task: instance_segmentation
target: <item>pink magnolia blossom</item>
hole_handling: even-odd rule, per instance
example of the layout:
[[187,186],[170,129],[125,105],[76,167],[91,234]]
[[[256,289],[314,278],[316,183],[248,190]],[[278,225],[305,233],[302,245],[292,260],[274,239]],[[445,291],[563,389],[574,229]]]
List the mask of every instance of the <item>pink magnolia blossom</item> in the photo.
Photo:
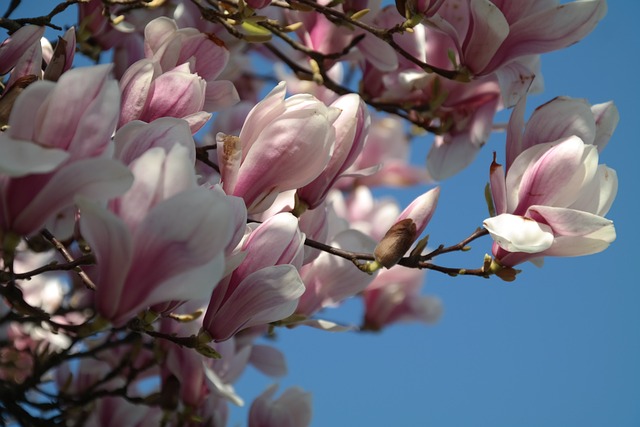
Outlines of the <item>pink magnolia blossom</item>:
[[205,34],[194,28],[178,29],[175,21],[161,16],[145,26],[145,57],[131,65],[123,75],[120,84],[123,95],[119,127],[130,121],[138,119],[149,122],[165,116],[183,118],[189,122],[194,133],[202,127],[210,117],[210,112],[233,105],[240,99],[232,82],[216,80],[228,62],[229,52],[221,41],[214,36]]
[[118,115],[119,94],[116,83],[110,76],[110,65],[74,69],[64,73],[57,83],[46,81],[37,82],[29,86],[17,99],[9,119],[9,129],[0,134],[0,199],[3,207],[0,217],[0,229],[26,236],[37,231],[51,218],[74,205],[74,197],[83,196],[103,201],[123,193],[131,184],[131,174],[123,165],[103,155],[112,147],[111,137]]
[[304,391],[296,387],[289,388],[278,398],[274,400],[274,396],[277,390],[277,385],[272,385],[253,402],[250,409],[248,427],[306,427],[310,425],[312,413],[311,398],[311,394]]
[[605,145],[617,122],[617,113],[612,105],[602,104],[589,108],[585,101],[558,98],[541,107],[533,114],[523,132],[522,103],[514,110],[509,125],[506,177],[503,167],[494,162],[491,168],[491,188],[497,216],[485,220],[484,225],[494,239],[493,254],[502,265],[509,266],[545,256],[580,256],[599,252],[607,248],[616,236],[613,223],[604,217],[613,203],[617,190],[617,177],[614,170],[598,163],[598,148]]
[[370,120],[366,105],[357,94],[351,94],[340,97],[330,105],[341,110],[340,115],[333,124],[336,134],[336,141],[328,164],[318,177],[305,186],[297,190],[297,197],[311,209],[317,208],[324,199],[329,191],[347,168],[351,166],[361,152],[363,148],[368,131]]
[[147,307],[161,302],[207,297],[224,271],[223,249],[230,238],[230,211],[220,196],[205,189],[198,188],[182,192],[154,206],[134,230],[130,230],[124,222],[110,212],[89,203],[81,203],[81,231],[94,252],[98,262],[97,274],[102,282],[110,286],[99,286],[96,292],[95,304],[99,313],[114,324],[121,325]]
[[109,396],[97,400],[94,408],[90,411],[90,415],[86,421],[85,425],[89,427],[114,427],[126,425],[133,427],[150,427],[162,424],[163,416],[163,410],[159,407],[149,407],[145,405],[139,405],[131,403],[124,398]]
[[364,329],[378,330],[388,325],[399,322],[409,322],[416,321],[428,323],[435,323],[442,315],[442,303],[437,297],[420,296],[420,290],[424,281],[424,270],[412,269],[399,266],[395,266],[390,269],[381,271],[371,284],[362,292],[365,306]]
[[6,83],[2,93],[4,102],[10,102],[10,95],[12,90],[18,90],[34,80],[42,78],[42,64],[43,60],[42,49],[40,39],[44,33],[44,27],[32,25],[28,25],[21,28],[17,31],[0,45],[0,75],[3,75],[11,71],[11,75]]
[[395,200],[389,197],[383,198],[374,198],[372,192],[367,186],[362,185],[357,187],[351,192],[347,198],[343,197],[342,193],[337,191],[332,192],[328,201],[336,215],[345,221],[340,225],[336,225],[337,221],[333,221],[333,225],[331,234],[334,235],[341,231],[349,228],[360,231],[370,237],[375,241],[381,240],[387,231],[394,223],[401,212],[400,208]]
[[229,52],[223,41],[212,34],[206,34],[194,28],[183,28],[179,29],[175,21],[164,16],[151,21],[144,29],[145,39],[145,57],[158,62],[162,71],[166,72],[175,68],[184,63],[188,63],[190,72],[199,76],[206,82],[205,99],[203,109],[208,112],[213,112],[229,107],[239,101],[238,94],[232,82],[225,80],[217,80],[229,61]]
[[310,183],[323,171],[329,162],[335,139],[335,130],[332,125],[340,114],[340,110],[325,105],[310,95],[295,95],[284,100],[286,86],[281,82],[266,98],[255,106],[248,115],[238,138],[222,134],[217,135],[219,165],[222,177],[222,185],[226,193],[241,197],[245,200],[249,212],[258,213],[268,209],[280,192],[301,187]]
[[289,213],[282,213],[274,216],[255,228],[242,244],[241,251],[246,252],[241,264],[217,286],[213,293],[202,325],[217,342],[227,340],[239,331],[253,326],[262,325],[286,318],[294,312],[298,299],[305,289],[297,270],[301,265],[303,257],[303,237],[298,228],[297,219]]
[[126,194],[110,202],[110,210],[82,201],[80,227],[83,235],[94,251],[98,262],[96,275],[109,286],[97,287],[95,305],[101,315],[115,324],[123,324],[139,311],[155,304],[199,298],[207,298],[224,272],[224,251],[234,232],[231,208],[227,205],[225,195],[219,192],[197,187],[193,170],[194,146],[186,123],[176,119],[167,118],[148,124],[133,122],[121,129],[116,136],[119,156],[127,162],[135,177],[134,184]]
[[[350,261],[322,252],[314,261],[303,266],[301,270],[301,276],[305,285],[305,293],[301,296],[295,313],[309,317],[324,308],[337,305],[346,299],[354,296],[363,291],[372,280],[374,276],[364,273],[355,267]],[[331,238],[328,244],[334,247],[357,252],[372,252],[375,246],[375,241],[357,230],[344,230]]]
[[164,73],[156,61],[146,59],[142,59],[133,64],[124,74],[120,82],[120,86],[122,93],[122,106],[118,128],[131,121],[138,120],[149,122],[162,117],[177,117],[188,121],[194,133],[202,127],[207,122],[211,115],[203,110],[205,99],[206,82],[199,76],[191,72],[188,64],[183,64],[165,72]]
[[556,0],[529,0],[516,2],[501,0],[463,0],[445,2],[438,11],[438,15],[428,20],[429,24],[435,26],[450,36],[460,57],[460,63],[474,76],[488,75],[504,65],[522,56],[543,53],[561,49],[576,43],[592,31],[598,21],[604,17],[607,8],[605,0],[595,0],[577,1],[561,4]]
[[492,79],[485,79],[466,84],[455,82],[443,82],[443,90],[448,92],[448,96],[439,109],[438,113],[441,123],[445,124],[442,135],[437,135],[427,157],[427,168],[433,179],[442,180],[448,178],[459,172],[470,164],[489,137],[492,129],[494,115],[500,107],[501,95],[499,83]]
[[337,188],[344,189],[358,185],[369,186],[408,186],[432,181],[430,177],[423,167],[415,167],[410,164],[410,144],[402,122],[399,118],[391,117],[374,117],[369,130],[368,137],[362,151],[353,164],[336,184]]
[[[44,33],[45,28],[41,26],[29,25],[25,25],[12,34],[9,38],[5,39],[0,45],[0,75],[7,74],[19,62],[21,58],[26,56],[31,49],[40,46],[40,40]],[[41,67],[41,62],[38,66]]]
[[[494,115],[502,106],[502,87],[514,99],[531,86],[531,77],[519,86],[515,83],[522,81],[520,72],[514,74],[512,68],[502,73],[464,83],[440,77],[434,73],[427,73],[411,61],[401,56],[398,61],[398,67],[390,72],[383,72],[376,68],[365,64],[363,71],[363,85],[365,93],[377,101],[399,103],[412,102],[416,108],[411,113],[412,119],[427,126],[438,129],[435,139],[427,158],[427,169],[430,176],[438,180],[446,179],[459,172],[471,163],[490,136]],[[451,68],[450,49],[454,47],[444,34],[422,25],[416,25],[411,32],[397,36],[397,43],[415,58],[441,68]],[[378,18],[382,26],[387,28],[402,24],[402,18],[393,10],[388,8],[382,10]],[[426,113],[421,113],[418,107],[423,107]]]

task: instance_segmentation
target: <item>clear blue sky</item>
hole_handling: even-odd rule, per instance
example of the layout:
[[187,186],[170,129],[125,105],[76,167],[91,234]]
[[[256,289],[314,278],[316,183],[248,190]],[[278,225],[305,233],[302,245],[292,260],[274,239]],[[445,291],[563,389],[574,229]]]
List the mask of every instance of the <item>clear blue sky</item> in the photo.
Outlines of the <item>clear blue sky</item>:
[[[640,148],[636,129],[640,123],[638,71],[640,67],[640,38],[636,30],[640,7],[638,2],[610,1],[608,14],[592,34],[572,48],[543,56],[543,72],[546,84],[546,93],[529,98],[529,110],[559,95],[587,98],[592,104],[614,99],[621,113],[621,122],[600,160],[617,170],[620,183],[619,194],[608,216],[615,222],[619,239],[605,252],[594,256],[570,259],[549,259],[541,270],[528,263],[516,282],[508,284],[497,279],[455,278],[429,273],[424,292],[442,297],[446,313],[436,326],[398,325],[379,334],[327,333],[305,328],[279,331],[276,345],[286,353],[290,371],[281,386],[297,385],[313,393],[314,409],[313,426],[358,426],[377,427],[400,426],[550,426],[640,426],[640,285],[637,277],[639,234],[637,225],[640,191]],[[483,191],[493,150],[502,151],[504,134],[496,134],[471,168],[443,184],[438,210],[430,225],[431,244],[454,243],[469,234],[486,216]],[[271,381],[250,368],[237,385],[237,390],[250,403]],[[465,257],[442,257],[441,264],[475,266],[490,249],[490,240],[484,237]],[[355,300],[336,313],[326,313],[331,319],[360,319],[361,305]],[[248,408],[233,410],[230,426],[245,425]],[[415,164],[423,164],[427,146],[416,147]],[[402,192],[404,205],[424,189]]]

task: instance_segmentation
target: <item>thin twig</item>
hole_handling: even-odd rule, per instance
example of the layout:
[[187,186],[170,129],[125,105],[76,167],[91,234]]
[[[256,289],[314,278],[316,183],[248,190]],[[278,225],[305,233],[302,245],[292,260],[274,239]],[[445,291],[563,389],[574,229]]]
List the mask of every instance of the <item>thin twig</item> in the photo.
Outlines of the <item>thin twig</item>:
[[[41,233],[61,254],[67,262],[73,262],[74,260],[73,256],[72,256],[61,242],[53,236],[51,232],[46,229],[42,229]],[[72,269],[77,272],[82,281],[85,285],[88,288],[95,291],[96,289],[96,285],[82,269],[79,265]]]

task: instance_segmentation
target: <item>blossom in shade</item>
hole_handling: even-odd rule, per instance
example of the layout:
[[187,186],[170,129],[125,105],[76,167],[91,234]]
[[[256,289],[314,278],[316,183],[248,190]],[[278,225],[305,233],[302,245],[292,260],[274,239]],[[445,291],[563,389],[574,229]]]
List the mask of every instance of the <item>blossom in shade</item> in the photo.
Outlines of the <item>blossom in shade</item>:
[[442,303],[437,297],[419,295],[425,275],[423,270],[406,268],[401,266],[395,266],[390,269],[381,271],[371,284],[363,291],[363,298],[365,306],[364,329],[378,330],[388,325],[399,322],[410,322],[414,321],[428,323],[435,323],[442,315]]
[[460,63],[474,76],[482,76],[490,74],[502,66],[522,56],[545,53],[565,48],[577,42],[589,34],[606,13],[606,0],[595,0],[575,1],[561,4],[556,0],[530,0],[514,2],[503,0],[446,1],[439,9],[437,15],[429,19],[429,23],[450,36],[460,57]]
[[295,387],[285,390],[279,398],[273,399],[277,389],[277,385],[274,384],[254,400],[250,409],[248,427],[306,427],[310,425],[311,421],[312,411],[311,394]]
[[9,118],[9,129],[0,134],[0,203],[2,207],[0,217],[0,230],[13,232],[20,235],[29,235],[39,230],[46,222],[74,205],[74,197],[79,196],[105,201],[126,191],[132,183],[131,173],[119,162],[106,155],[112,148],[111,138],[118,116],[119,93],[116,82],[110,75],[111,68],[108,64],[93,67],[79,68],[65,72],[57,82],[39,81],[27,87],[16,100]]

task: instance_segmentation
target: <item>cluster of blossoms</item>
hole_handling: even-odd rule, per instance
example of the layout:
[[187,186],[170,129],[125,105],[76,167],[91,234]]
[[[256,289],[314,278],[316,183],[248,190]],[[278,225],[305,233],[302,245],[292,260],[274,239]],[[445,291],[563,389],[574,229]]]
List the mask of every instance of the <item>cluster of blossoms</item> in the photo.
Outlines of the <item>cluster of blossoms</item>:
[[[555,0],[511,2],[476,0],[398,1],[395,8],[352,0],[340,4],[295,0],[288,9],[265,1],[227,2],[209,10],[192,2],[169,1],[124,13],[123,7],[95,0],[79,4],[79,27],[69,29],[54,47],[43,37],[44,27],[29,24],[16,29],[0,46],[0,75],[6,75],[0,99],[0,250],[2,257],[0,317],[0,393],[13,398],[5,407],[18,422],[32,419],[20,405],[43,402],[35,387],[45,380],[56,384],[56,401],[39,415],[51,422],[92,425],[226,425],[230,404],[244,404],[232,386],[249,364],[274,379],[287,374],[283,354],[259,341],[277,327],[313,327],[329,331],[378,330],[400,321],[436,322],[443,311],[439,299],[421,295],[425,269],[512,280],[517,264],[547,256],[575,256],[601,252],[616,238],[612,222],[604,218],[616,195],[616,173],[597,161],[619,118],[612,102],[591,106],[584,100],[557,98],[537,109],[525,125],[526,93],[542,88],[538,54],[566,47],[587,35],[606,11],[605,1],[581,1],[559,6]],[[432,262],[437,255],[467,247],[463,244],[429,251],[423,234],[436,209],[440,191],[436,185],[401,210],[394,201],[374,198],[371,187],[428,184],[449,177],[469,165],[490,134],[495,112],[515,105],[507,130],[505,167],[493,162],[489,176],[495,214],[464,244],[489,233],[494,240],[492,252],[477,269],[444,268]],[[308,426],[311,419],[311,395],[298,388],[286,389],[278,399],[273,385],[250,405],[248,426]],[[409,165],[409,131],[400,117],[437,135],[427,159],[427,170]],[[323,312],[354,296],[363,300],[364,316],[358,328],[324,321]],[[266,92],[255,65],[257,55],[263,63],[278,57],[296,73],[275,70],[282,81]],[[73,68],[77,45],[83,54],[113,50],[113,63]],[[362,73],[359,91],[347,90],[347,66]],[[268,41],[275,34],[286,44],[247,44]],[[396,115],[369,112],[368,104]]]

